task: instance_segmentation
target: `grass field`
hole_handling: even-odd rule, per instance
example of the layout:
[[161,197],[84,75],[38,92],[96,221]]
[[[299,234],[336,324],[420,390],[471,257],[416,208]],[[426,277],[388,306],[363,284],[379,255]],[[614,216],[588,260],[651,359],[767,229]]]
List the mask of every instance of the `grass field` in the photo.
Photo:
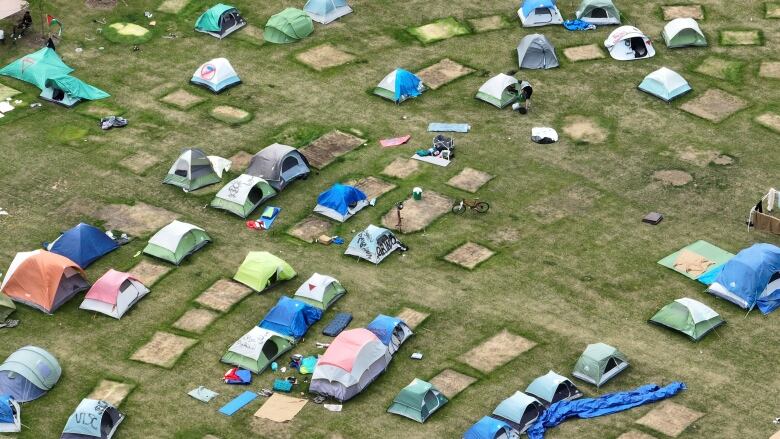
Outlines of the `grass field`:
[[[82,0],[49,0],[45,11],[63,21],[65,33],[57,51],[78,77],[112,94],[104,104],[130,120],[129,127],[101,132],[94,112],[48,105],[0,118],[0,206],[11,214],[0,218],[0,270],[4,271],[17,251],[30,251],[81,221],[102,225],[92,212],[109,205],[144,203],[166,209],[207,230],[215,241],[153,284],[151,293],[120,321],[79,310],[80,296],[49,317],[22,305],[16,312],[20,327],[0,330],[0,359],[27,343],[44,347],[57,356],[65,372],[50,394],[23,407],[21,439],[57,438],[71,412],[104,378],[135,386],[120,408],[128,416],[115,437],[201,439],[207,432],[223,438],[455,438],[504,399],[550,369],[568,375],[586,344],[603,341],[621,349],[632,361],[629,370],[598,390],[577,380],[587,396],[680,379],[689,387],[672,401],[705,414],[678,438],[768,438],[779,428],[771,423],[778,413],[779,316],[750,313],[703,293],[701,285],[656,264],[662,257],[700,238],[735,252],[755,242],[778,243],[775,236],[746,232],[745,215],[769,187],[776,186],[778,133],[755,123],[757,115],[780,112],[780,80],[758,77],[760,61],[780,59],[780,31],[761,2],[703,2],[707,17],[701,23],[711,47],[669,50],[662,43],[662,1],[616,2],[628,21],[656,40],[656,57],[628,63],[604,59],[570,63],[562,54],[562,48],[602,43],[612,28],[572,33],[560,27],[521,29],[512,1],[414,0],[353,0],[354,13],[292,45],[263,44],[243,30],[221,41],[191,29],[209,1],[192,0],[175,15],[155,11],[153,29],[142,12],[157,10],[160,0],[120,1],[114,10],[90,10]],[[290,295],[313,271],[336,276],[349,291],[292,353],[316,354],[321,328],[338,310],[354,313],[353,327],[365,326],[377,313],[394,314],[406,306],[430,314],[380,378],[336,414],[310,402],[290,424],[274,424],[253,418],[259,400],[230,418],[217,413],[217,408],[246,389],[220,384],[226,366],[218,361],[230,344],[256,324],[281,295]],[[355,133],[369,142],[270,200],[283,211],[270,232],[249,231],[238,217],[206,207],[215,190],[205,189],[188,194],[160,182],[181,149],[195,146],[227,158],[241,151],[252,153],[275,141],[300,147],[333,129]],[[336,181],[376,175],[398,186],[335,231],[348,240],[361,228],[380,219],[416,186],[453,198],[478,196],[492,205],[488,214],[445,215],[421,232],[400,236],[411,249],[376,266],[343,256],[344,246],[308,245],[285,232],[312,211],[317,195]],[[285,258],[299,273],[296,279],[247,298],[195,336],[172,327],[214,281],[231,277],[249,250],[266,250]],[[558,47],[560,69],[519,72],[534,85],[534,111],[524,116],[473,99],[487,77],[517,68],[515,47],[522,36],[539,31]],[[385,412],[397,392],[414,378],[430,379],[446,368],[478,379],[423,425]],[[396,66],[416,72],[446,57],[477,71],[398,106],[367,92]],[[688,296],[711,306],[729,322],[698,344],[646,322],[671,299]],[[458,155],[447,169],[425,164],[404,180],[379,175],[388,164],[430,144],[427,122],[466,122],[473,131],[457,135]],[[646,406],[607,417],[567,422],[548,433],[549,438],[612,439],[631,429],[665,437],[635,422],[653,408]],[[534,347],[489,373],[467,366],[458,357],[505,329],[535,343]],[[406,31],[449,16],[461,23],[493,15],[505,15],[514,25],[423,45]],[[169,370],[129,360],[159,330],[198,340]],[[208,59],[227,56],[243,82],[218,97],[188,84],[193,71]],[[643,76],[663,65],[682,73],[694,91],[669,105],[636,89]],[[713,88],[745,100],[749,106],[716,124],[679,108]],[[295,55],[326,42],[360,60],[318,72],[298,61]],[[149,232],[87,269],[92,282],[110,268],[126,271],[148,256],[133,257],[146,244]],[[152,38],[132,52],[132,44],[110,41],[96,31],[118,21],[151,28]],[[236,0],[232,3],[259,29],[273,13],[304,2]],[[485,246],[496,254],[470,271],[443,258],[467,241]],[[495,176],[473,195],[445,184],[466,166]],[[720,46],[720,30],[761,30],[761,46]],[[567,121],[584,119],[591,121],[601,143],[576,140],[563,132]],[[206,101],[185,111],[161,102],[160,98],[180,88]],[[209,113],[220,104],[239,108],[253,115],[242,125],[220,122]],[[39,47],[31,39],[0,47],[0,64],[5,64]],[[558,143],[542,146],[529,141],[533,126],[553,126],[562,137]],[[657,171],[684,171],[693,179],[677,187],[653,179]],[[723,66],[722,79],[695,71],[710,57],[734,62]],[[201,384],[222,394],[206,406],[185,394]],[[32,86],[3,76],[0,82],[20,91],[29,103],[39,92]],[[378,139],[412,134],[410,144],[380,149]],[[655,228],[639,222],[649,211],[662,211],[667,219]],[[272,372],[265,372],[248,389],[271,388]],[[559,7],[566,18],[572,16],[578,1],[560,0]],[[132,170],[119,162],[139,152],[144,160]],[[711,162],[720,153],[734,158],[728,166]],[[416,350],[426,355],[422,361],[408,359]]]

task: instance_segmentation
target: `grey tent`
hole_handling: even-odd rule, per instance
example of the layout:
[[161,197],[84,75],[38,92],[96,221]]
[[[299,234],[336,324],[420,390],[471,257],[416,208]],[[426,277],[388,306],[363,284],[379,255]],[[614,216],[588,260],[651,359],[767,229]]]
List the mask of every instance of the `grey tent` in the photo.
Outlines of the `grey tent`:
[[117,410],[114,406],[104,400],[83,399],[69,418],[64,429],[60,439],[109,439],[113,437],[115,432],[119,425],[124,419],[124,415]]
[[62,370],[56,358],[44,349],[33,346],[25,346],[12,353],[0,366],[0,394],[6,394],[11,396],[17,401],[22,403],[31,401],[41,397],[54,387],[61,375]]
[[276,143],[274,143],[255,154],[251,160],[248,168],[246,174],[261,178],[265,180],[277,191],[283,190],[288,184],[296,179],[306,179],[310,172],[307,159],[298,150],[290,146]]
[[221,178],[215,170],[213,165],[206,153],[199,149],[195,148],[183,150],[168,172],[163,181],[164,184],[168,184],[180,187],[187,192],[196,190],[202,187],[220,182]]
[[558,67],[559,63],[555,53],[554,47],[546,37],[540,34],[532,34],[524,37],[517,46],[518,62],[520,68],[531,69],[548,69]]
[[595,385],[598,387],[617,375],[629,366],[628,360],[625,355],[615,348],[604,343],[597,343],[588,345],[576,364],[573,373],[575,377]]

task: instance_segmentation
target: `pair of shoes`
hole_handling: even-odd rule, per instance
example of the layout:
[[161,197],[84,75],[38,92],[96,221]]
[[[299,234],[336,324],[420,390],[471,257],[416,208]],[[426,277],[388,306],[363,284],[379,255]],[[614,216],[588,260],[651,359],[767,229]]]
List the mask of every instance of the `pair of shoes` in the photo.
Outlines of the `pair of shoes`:
[[127,125],[128,121],[122,117],[114,116],[109,116],[101,119],[101,129],[106,130],[116,127],[123,127]]

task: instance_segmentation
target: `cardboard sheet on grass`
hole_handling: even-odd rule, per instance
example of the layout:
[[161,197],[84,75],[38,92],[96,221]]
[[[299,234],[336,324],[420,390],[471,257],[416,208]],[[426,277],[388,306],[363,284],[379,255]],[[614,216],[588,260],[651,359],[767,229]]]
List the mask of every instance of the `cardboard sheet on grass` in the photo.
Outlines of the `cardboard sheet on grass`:
[[274,393],[261,407],[253,416],[281,423],[291,421],[300,411],[306,404],[308,400],[286,396],[276,393]]
[[97,386],[87,398],[91,399],[102,400],[108,402],[117,408],[125,399],[134,387],[134,385],[128,383],[124,383],[106,379],[104,379],[99,382]]
[[400,319],[406,323],[409,328],[414,329],[426,319],[430,314],[406,307],[400,311],[396,317]]
[[188,349],[198,342],[197,340],[188,338],[165,332],[159,331],[152,336],[152,339],[139,349],[131,356],[131,360],[142,362],[155,365],[166,368],[171,368],[179,358]]
[[306,158],[311,166],[320,170],[331,163],[337,158],[357,148],[365,143],[365,139],[360,138],[350,134],[335,130],[320,137],[304,148],[303,147],[300,151]]
[[673,270],[693,280],[698,280],[708,286],[713,275],[728,261],[735,255],[706,241],[699,240],[673,253],[658,261],[658,264]]
[[205,309],[194,308],[187,311],[172,325],[173,327],[184,331],[199,334],[206,330],[205,329],[219,317],[219,313]]

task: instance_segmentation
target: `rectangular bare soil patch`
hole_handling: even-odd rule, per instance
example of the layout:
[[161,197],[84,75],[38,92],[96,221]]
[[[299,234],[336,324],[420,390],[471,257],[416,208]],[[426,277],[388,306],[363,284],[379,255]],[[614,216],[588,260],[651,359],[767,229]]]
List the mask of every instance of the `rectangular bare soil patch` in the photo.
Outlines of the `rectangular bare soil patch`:
[[571,61],[575,62],[580,61],[600,59],[605,57],[604,53],[598,45],[594,44],[585,45],[565,48],[563,51],[565,57]]
[[367,199],[379,198],[381,196],[397,187],[395,184],[383,180],[372,176],[371,176],[349,181],[345,184],[356,187],[366,194]]
[[476,369],[485,373],[489,373],[527,351],[534,347],[536,343],[525,338],[511,333],[506,330],[502,331],[459,357],[460,361]]
[[528,208],[531,213],[535,214],[537,220],[544,224],[551,224],[567,217],[583,213],[587,209],[591,207],[602,195],[598,190],[587,187],[575,185],[564,189],[556,194],[540,199]]
[[780,133],[780,115],[773,113],[764,113],[755,118],[756,122],[763,126],[779,133]]
[[172,326],[175,328],[188,332],[199,334],[203,332],[214,321],[219,317],[219,313],[205,309],[190,309],[183,314]]
[[704,92],[704,93],[680,106],[680,109],[687,112],[715,123],[718,123],[735,113],[747,107],[749,102],[741,98],[730,94],[720,89],[711,88]]
[[116,407],[120,405],[133,389],[134,385],[128,383],[124,383],[106,379],[102,379],[87,398],[89,399],[102,400],[107,402]]
[[154,334],[153,338],[134,353],[129,359],[166,368],[171,368],[185,351],[197,343],[197,340],[165,332],[159,331]]
[[407,178],[417,172],[420,167],[418,161],[413,160],[403,157],[398,157],[383,169],[382,174],[392,177],[403,179]]
[[670,401],[664,401],[654,408],[644,416],[635,422],[639,424],[660,432],[668,436],[675,437],[679,436],[684,430],[699,419],[705,414]]
[[764,61],[760,64],[759,75],[760,77],[776,79],[780,79],[780,61]]
[[458,372],[451,369],[445,369],[435,376],[429,382],[448,398],[453,398],[472,384],[478,380],[475,378]]
[[300,150],[312,166],[318,169],[321,169],[333,162],[336,158],[349,152],[364,144],[365,140],[352,135],[335,130],[322,136]]
[[413,233],[424,229],[440,217],[450,211],[453,205],[453,200],[445,196],[432,191],[425,191],[421,200],[413,200],[411,197],[404,201],[404,206],[401,212],[401,225],[398,221],[398,215],[396,206],[392,208],[382,217],[382,224],[389,229],[400,231],[402,233]]
[[429,316],[429,314],[408,307],[404,307],[399,313],[396,317],[402,320],[412,329],[416,328],[420,324]]
[[187,110],[204,101],[206,99],[182,89],[178,89],[159,99],[162,102],[171,105],[182,110]]
[[447,183],[448,185],[467,192],[474,193],[478,191],[483,185],[490,181],[494,177],[490,174],[472,168],[466,167],[458,174],[450,179]]
[[167,265],[159,265],[151,262],[143,258],[142,260],[131,269],[130,268],[130,273],[138,279],[143,284],[148,288],[149,288],[172,269]]
[[141,174],[147,169],[153,166],[159,162],[159,158],[145,151],[138,151],[133,154],[121,160],[119,164],[124,167],[137,174]]
[[765,18],[770,19],[776,19],[780,18],[780,3],[774,2],[766,2],[765,5]]
[[421,70],[416,73],[425,85],[434,90],[442,86],[459,78],[474,72],[474,70],[468,67],[462,65],[449,59],[445,58],[434,64]]
[[314,242],[319,236],[324,235],[330,236],[333,225],[332,223],[320,217],[314,216],[310,216],[305,218],[287,231],[288,234],[309,243]]
[[698,20],[702,20],[704,17],[704,12],[702,6],[697,4],[693,4],[689,5],[676,5],[662,6],[663,15],[664,21],[669,21],[678,18],[692,18]]
[[178,13],[188,4],[190,0],[164,0],[157,9],[157,11],[174,14]]
[[474,32],[479,33],[503,29],[511,27],[511,23],[504,15],[495,15],[469,19],[467,20]]
[[213,284],[196,298],[195,302],[205,307],[221,312],[227,312],[236,304],[252,293],[251,289],[243,285],[228,279],[220,279]]
[[296,55],[296,59],[317,71],[321,71],[330,68],[346,64],[354,60],[355,56],[349,53],[340,50],[331,44],[327,43],[307,50]]
[[131,206],[122,204],[113,204],[99,208],[95,214],[97,218],[103,220],[107,229],[115,229],[120,230],[134,236],[139,236],[149,232],[158,230],[180,216],[163,208],[153,206],[142,202],[138,202]]
[[468,269],[473,269],[483,262],[487,260],[494,255],[494,252],[488,248],[472,242],[467,242],[445,256],[445,260],[452,263]]

